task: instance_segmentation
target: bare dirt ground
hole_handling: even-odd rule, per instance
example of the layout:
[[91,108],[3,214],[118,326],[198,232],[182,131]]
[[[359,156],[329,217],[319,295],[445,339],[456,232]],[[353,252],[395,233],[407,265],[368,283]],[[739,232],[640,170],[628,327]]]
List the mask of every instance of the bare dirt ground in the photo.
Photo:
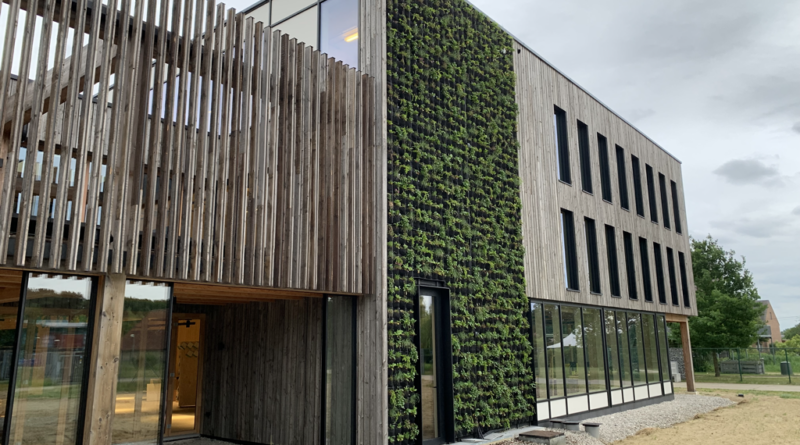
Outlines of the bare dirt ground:
[[668,444],[697,445],[735,443],[745,443],[749,445],[800,444],[800,394],[751,391],[744,391],[745,397],[740,399],[735,391],[715,390],[703,390],[700,394],[715,395],[729,398],[738,404],[696,416],[693,420],[664,429],[648,429],[641,431],[636,435],[615,443],[621,445],[664,445]]

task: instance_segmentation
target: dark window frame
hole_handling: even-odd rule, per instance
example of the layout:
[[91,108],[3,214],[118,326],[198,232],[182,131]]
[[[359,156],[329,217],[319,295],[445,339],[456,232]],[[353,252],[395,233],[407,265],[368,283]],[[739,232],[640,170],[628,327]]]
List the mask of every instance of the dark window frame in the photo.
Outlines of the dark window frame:
[[567,116],[565,111],[554,105],[554,131],[556,146],[557,170],[558,180],[567,184],[572,184],[569,150],[567,120]]
[[655,182],[653,170],[651,166],[645,163],[646,171],[646,177],[648,189],[648,196],[651,222],[658,224],[658,213],[656,197],[655,188]]
[[615,150],[617,163],[618,183],[620,198],[620,205],[622,209],[626,210],[630,209],[629,195],[627,179],[627,175],[625,159],[625,152],[623,148],[618,145],[615,145]]
[[634,194],[636,210],[636,215],[643,217],[645,216],[641,176],[641,166],[639,158],[634,155],[631,155],[631,165],[633,176]]
[[577,251],[577,246],[574,223],[574,216],[573,212],[562,208],[560,213],[561,219],[562,247],[565,272],[565,286],[567,290],[574,291],[580,291],[578,266]]
[[598,294],[602,293],[600,277],[599,259],[597,242],[596,225],[595,220],[587,217],[584,217],[584,227],[586,235],[588,265],[589,273],[589,288],[591,293]]
[[657,286],[659,301],[660,304],[667,304],[665,282],[665,278],[664,274],[662,252],[661,246],[659,243],[653,242],[654,258],[654,262],[656,270]]
[[679,306],[679,299],[678,295],[676,274],[674,257],[672,248],[668,247],[666,249],[668,268],[669,277],[670,283],[670,290],[672,301],[672,306]]
[[681,275],[681,284],[683,296],[683,301],[684,307],[688,308],[691,307],[690,300],[690,296],[688,284],[687,273],[686,268],[685,257],[684,253],[679,251],[678,254],[680,277]]
[[639,237],[639,241],[640,259],[642,271],[642,277],[644,292],[644,298],[645,302],[653,302],[652,282],[651,278],[648,248],[648,243],[647,238]]
[[638,292],[635,268],[635,259],[632,234],[623,230],[623,239],[625,260],[626,274],[628,289],[628,295],[630,300],[638,300]]
[[667,194],[666,183],[666,179],[665,174],[659,173],[659,184],[661,199],[663,221],[663,225],[665,229],[671,229],[670,217],[669,208],[669,200]]
[[588,126],[579,120],[577,122],[578,135],[579,155],[581,174],[581,186],[583,191],[588,193],[593,194],[590,147]]
[[612,297],[621,297],[621,293],[619,277],[619,268],[616,241],[616,232],[614,227],[609,225],[605,225],[605,230],[607,253],[609,277]]
[[674,181],[670,181],[671,185],[672,198],[673,206],[673,211],[675,226],[675,230],[677,234],[682,234],[682,228],[681,215],[678,194],[677,183]]
[[598,146],[598,151],[600,170],[602,200],[612,203],[613,199],[611,186],[610,163],[608,152],[608,147],[607,138],[601,134],[597,132]]

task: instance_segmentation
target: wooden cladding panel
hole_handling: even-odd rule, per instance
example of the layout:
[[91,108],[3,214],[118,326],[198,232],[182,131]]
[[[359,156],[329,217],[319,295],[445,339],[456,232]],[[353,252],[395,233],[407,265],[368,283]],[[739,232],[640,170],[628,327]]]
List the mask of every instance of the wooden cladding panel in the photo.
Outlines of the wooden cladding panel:
[[[697,315],[693,277],[691,273],[689,240],[684,205],[680,163],[522,45],[515,41],[515,72],[517,76],[517,101],[519,108],[520,169],[523,231],[527,293],[530,298],[687,315]],[[635,214],[631,154],[639,158],[642,179],[646,163],[677,183],[683,234],[664,228],[662,204],[658,199],[659,224],[650,223],[649,208],[645,205],[645,218]],[[579,176],[575,174],[571,185],[558,181],[553,121],[554,105],[566,111],[571,172],[580,172],[577,120],[588,125],[594,195],[582,191]],[[686,255],[691,307],[659,304],[655,284],[655,267],[652,251],[654,241],[662,245],[662,255],[666,254],[666,246]],[[567,291],[564,281],[559,215],[561,208],[572,211],[575,217],[580,292]],[[601,295],[590,294],[586,239],[583,227],[584,216],[596,221],[601,287]],[[611,297],[604,230],[604,224],[615,226],[622,298]],[[603,201],[601,195],[597,132],[607,137],[611,172],[612,203]],[[623,230],[634,235],[634,255],[638,300],[630,300],[623,252]],[[638,238],[645,237],[648,243],[654,302],[645,302]],[[624,149],[630,211],[620,208],[620,193],[615,152],[617,145]],[[646,196],[646,181],[643,181],[643,192]],[[680,277],[676,277],[680,294]]]
[[[105,273],[125,273],[132,276],[349,293],[370,293],[377,273],[374,235],[378,196],[371,189],[376,183],[376,163],[380,120],[375,95],[375,79],[211,0],[114,0],[106,15],[90,13],[87,0],[78,0],[77,9],[61,8],[61,0],[22,3],[31,12],[23,24],[21,79],[32,77],[32,82],[14,82],[9,74],[16,33],[5,35],[0,86],[0,113],[3,117],[0,220],[0,266]],[[70,23],[89,34],[86,44],[78,39],[67,49],[68,26],[54,30],[54,23]],[[31,61],[47,61],[51,45],[41,44],[37,54],[30,55],[36,38],[48,43],[54,34],[56,66]],[[2,19],[17,23],[21,3],[14,0]],[[19,159],[34,159],[34,150],[42,158],[15,172]],[[38,5],[45,27],[33,28]],[[91,87],[94,101],[84,100]]]

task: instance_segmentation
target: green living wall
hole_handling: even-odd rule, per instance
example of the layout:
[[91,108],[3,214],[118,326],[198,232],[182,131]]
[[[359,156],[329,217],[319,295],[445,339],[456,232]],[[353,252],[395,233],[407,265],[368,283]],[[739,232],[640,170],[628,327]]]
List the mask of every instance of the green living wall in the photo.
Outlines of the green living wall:
[[390,444],[414,444],[419,431],[416,422],[419,400],[415,387],[418,353],[415,345],[414,302],[417,278],[442,281],[451,289],[456,433],[458,438],[531,420],[534,410],[533,388],[524,276],[519,188],[517,127],[512,39],[502,29],[463,0],[387,0],[388,98],[388,165],[389,221],[388,234],[389,402]]

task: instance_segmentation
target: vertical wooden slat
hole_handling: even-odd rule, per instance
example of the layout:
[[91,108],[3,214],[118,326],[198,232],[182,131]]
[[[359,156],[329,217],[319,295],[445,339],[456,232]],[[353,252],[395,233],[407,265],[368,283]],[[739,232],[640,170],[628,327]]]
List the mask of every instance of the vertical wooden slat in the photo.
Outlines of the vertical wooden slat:
[[[99,208],[99,198],[103,160],[103,155],[105,151],[104,140],[106,133],[106,118],[109,86],[109,79],[111,67],[111,52],[114,46],[113,37],[115,33],[117,10],[117,0],[109,0],[106,20],[105,37],[101,56],[98,100],[95,109],[94,130],[93,141],[90,147],[92,154],[92,169],[89,181],[89,190],[87,198],[87,219],[84,231],[82,266],[84,271],[92,270],[94,259],[95,241]],[[115,159],[116,153],[108,152],[109,159]],[[87,87],[85,88],[84,101],[89,96]],[[107,249],[107,246],[100,245],[100,249]],[[101,270],[105,270],[105,265],[101,265]],[[112,170],[107,167],[107,173]],[[103,219],[109,215],[102,215]]]
[[[17,227],[16,240],[15,265],[24,266],[26,262],[28,236],[34,197],[35,171],[38,157],[39,139],[39,127],[41,116],[45,78],[50,47],[50,42],[55,10],[55,2],[51,0],[45,3],[45,9],[42,23],[34,86],[34,95],[32,103],[31,118],[28,127],[26,158]],[[50,191],[47,183],[40,183],[40,192],[39,201],[48,201]],[[46,232],[47,220],[37,218],[37,232]],[[27,88],[27,78],[20,77],[18,83],[18,90],[21,94]],[[24,100],[21,96],[17,103],[18,108]]]
[[234,283],[238,266],[235,254],[236,221],[238,216],[237,207],[238,201],[235,193],[238,185],[238,159],[239,143],[241,132],[241,109],[242,93],[241,82],[242,76],[243,36],[244,14],[235,14],[234,21],[233,48],[228,57],[228,62],[232,64],[230,88],[232,92],[230,127],[230,135],[225,135],[228,139],[227,163],[226,200],[224,225],[220,229],[225,235],[223,273],[223,282]]
[[253,267],[253,284],[263,285],[265,277],[264,270],[264,262],[266,239],[265,229],[266,217],[267,177],[268,144],[267,134],[269,130],[269,86],[271,59],[271,30],[259,22],[256,26],[256,37],[261,41],[259,67],[260,71],[255,94],[256,99],[257,115],[254,124],[255,139],[254,144],[255,159],[254,202],[254,213],[251,218],[253,235],[251,263]]
[[287,222],[286,209],[286,199],[288,191],[288,174],[287,169],[290,164],[290,153],[288,149],[290,142],[288,136],[289,126],[287,122],[291,122],[290,99],[292,93],[290,80],[294,46],[287,35],[281,35],[281,60],[279,65],[280,93],[278,124],[276,131],[276,186],[274,210],[275,214],[274,239],[274,270],[275,276],[273,285],[280,287],[286,287],[287,283],[285,276],[287,266],[284,259],[283,252],[288,241],[285,236]]
[[[11,220],[10,216],[12,211],[14,183],[16,179],[16,162],[18,158],[18,150],[4,136],[4,129],[0,127],[0,155],[4,163],[0,173],[1,184],[0,189],[0,265],[5,265],[7,258],[7,250]],[[2,61],[0,77],[0,116],[4,116],[6,112],[6,99],[9,94],[9,87],[18,22],[20,4],[20,0],[12,0],[8,9]]]
[[319,78],[321,57],[319,51],[313,51],[311,59],[311,67],[309,87],[310,105],[309,144],[310,153],[309,158],[310,165],[309,170],[308,216],[307,249],[306,281],[305,286],[309,289],[317,289],[318,239],[318,233],[317,229],[318,223],[319,183],[319,121],[320,117],[319,108]]
[[327,234],[328,230],[327,197],[329,186],[329,162],[330,156],[329,151],[329,122],[330,98],[329,91],[330,61],[325,54],[321,54],[319,73],[319,112],[318,133],[319,179],[318,200],[317,249],[316,258],[317,262],[316,289],[327,289]]
[[236,269],[232,280],[238,284],[244,284],[246,274],[245,251],[247,236],[247,224],[249,196],[252,192],[249,186],[250,178],[251,114],[250,109],[252,94],[253,66],[253,31],[254,21],[252,17],[248,17],[244,19],[243,45],[240,41],[240,52],[242,52],[242,63],[240,71],[241,84],[238,138],[236,170],[238,175],[236,186],[236,222],[235,263]]
[[267,131],[266,149],[267,155],[267,176],[268,180],[267,193],[265,231],[265,261],[264,265],[265,275],[265,284],[269,286],[275,286],[276,280],[276,240],[278,191],[278,147],[280,147],[279,130],[280,130],[282,83],[281,75],[282,71],[281,64],[285,56],[285,47],[284,40],[279,31],[273,31],[271,37],[271,53],[269,99],[270,120]]

